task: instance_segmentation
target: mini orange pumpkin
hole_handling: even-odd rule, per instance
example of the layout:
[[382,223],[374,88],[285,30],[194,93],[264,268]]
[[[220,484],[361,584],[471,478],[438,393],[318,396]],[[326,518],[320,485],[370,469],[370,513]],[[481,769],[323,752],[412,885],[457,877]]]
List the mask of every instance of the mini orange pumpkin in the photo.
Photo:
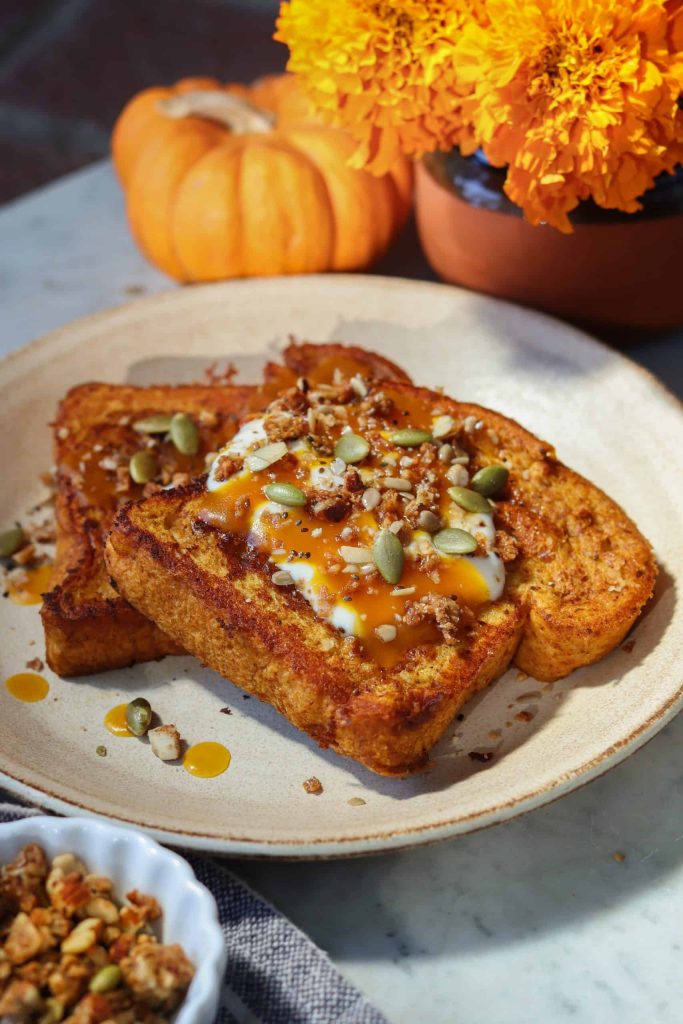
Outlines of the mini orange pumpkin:
[[113,160],[126,194],[129,223],[137,243],[153,264],[180,281],[209,281],[233,277],[366,269],[382,255],[405,222],[412,203],[412,165],[403,159],[382,178],[347,166],[354,144],[343,131],[318,123],[292,75],[270,76],[250,86],[223,85],[212,79],[186,79],[169,88],[149,88],[132,99],[119,116],[112,138]]

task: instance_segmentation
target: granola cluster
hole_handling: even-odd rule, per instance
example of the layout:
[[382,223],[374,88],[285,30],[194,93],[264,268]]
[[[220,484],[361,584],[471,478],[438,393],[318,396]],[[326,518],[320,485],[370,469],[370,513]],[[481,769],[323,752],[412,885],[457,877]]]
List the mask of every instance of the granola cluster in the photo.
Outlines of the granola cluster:
[[40,845],[29,844],[8,864],[0,868],[0,1021],[7,1024],[165,1024],[183,999],[195,971],[180,945],[163,945],[156,940],[149,926],[162,915],[156,899],[132,890],[123,906],[115,897],[111,879],[92,873],[70,852],[48,859]]

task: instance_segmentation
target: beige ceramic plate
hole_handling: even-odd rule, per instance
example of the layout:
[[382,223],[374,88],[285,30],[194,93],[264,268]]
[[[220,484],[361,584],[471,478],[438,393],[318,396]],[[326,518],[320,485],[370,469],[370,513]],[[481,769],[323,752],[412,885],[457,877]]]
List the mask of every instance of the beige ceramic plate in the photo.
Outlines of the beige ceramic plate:
[[[290,332],[307,339],[337,339],[373,348],[400,362],[418,382],[500,410],[556,444],[560,457],[618,499],[654,544],[662,569],[655,600],[633,634],[634,645],[552,687],[518,679],[514,670],[468,706],[465,720],[453,726],[436,749],[431,770],[409,780],[384,780],[317,746],[272,711],[185,656],[68,683],[50,675],[50,696],[40,704],[19,704],[0,685],[0,781],[17,793],[63,812],[91,812],[133,823],[166,840],[232,853],[280,856],[344,855],[394,848],[464,833],[537,807],[596,776],[644,743],[674,715],[681,705],[683,623],[675,582],[683,578],[683,469],[683,417],[677,403],[644,371],[574,330],[539,315],[449,287],[369,277],[328,276],[233,283],[173,291],[75,323],[42,339],[0,364],[0,394],[3,426],[0,524],[21,516],[37,490],[36,477],[50,463],[49,419],[61,394],[70,386],[90,378],[141,384],[195,380],[215,360],[233,360],[245,380],[255,380],[262,362]],[[156,760],[145,743],[110,738],[100,723],[108,707],[139,693],[147,695],[166,721],[176,722],[187,740],[221,739],[232,750],[233,764],[224,776],[205,782]],[[0,668],[5,678],[43,649],[37,610],[1,602]],[[306,795],[301,783],[315,774],[325,786],[322,796]],[[488,764],[471,760],[469,751],[496,749]],[[536,714],[531,722],[518,721],[515,714],[527,709]],[[109,748],[106,760],[94,754],[101,742]]]

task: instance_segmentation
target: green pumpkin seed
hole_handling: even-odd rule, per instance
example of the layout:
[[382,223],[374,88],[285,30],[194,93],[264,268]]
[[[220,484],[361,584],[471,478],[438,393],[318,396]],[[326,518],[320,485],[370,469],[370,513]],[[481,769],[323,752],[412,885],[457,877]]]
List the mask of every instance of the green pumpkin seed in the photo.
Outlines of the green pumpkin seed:
[[98,971],[91,980],[89,987],[90,991],[97,994],[103,994],[114,990],[121,984],[122,978],[122,973],[120,967],[115,964],[109,964]]
[[20,526],[16,526],[0,533],[0,559],[10,558],[14,554],[22,547],[25,537],[23,530]]
[[287,483],[274,482],[265,486],[263,489],[264,493],[268,499],[283,505],[294,507],[301,507],[305,506],[307,502],[307,498],[304,492],[294,485]]
[[448,555],[462,555],[471,553],[477,549],[477,541],[470,533],[464,530],[456,528],[447,528],[442,530],[432,537],[434,546],[441,552]]
[[158,473],[158,466],[157,459],[153,452],[147,449],[143,449],[135,453],[131,458],[129,464],[129,469],[130,475],[134,482],[138,484],[146,484],[152,481]]
[[150,703],[145,698],[139,697],[127,704],[125,714],[127,726],[134,735],[140,737],[145,735],[149,728],[152,720],[152,709]]
[[388,530],[383,530],[377,534],[373,547],[373,559],[376,566],[382,576],[388,583],[397,584],[400,580],[403,571],[405,554],[400,541],[397,536]]
[[172,416],[169,414],[158,413],[141,419],[133,423],[133,429],[139,433],[152,434],[166,434],[170,429],[172,420]]
[[456,504],[467,512],[476,513],[491,513],[492,507],[487,499],[479,493],[460,486],[454,486],[448,489],[448,494]]
[[198,429],[192,417],[185,413],[176,413],[172,418],[170,425],[170,434],[172,442],[180,453],[186,455],[194,455],[198,452],[200,440]]
[[340,437],[335,446],[334,452],[335,456],[348,464],[354,464],[362,461],[368,454],[370,450],[370,446],[366,439],[351,432],[347,432]]
[[508,469],[501,465],[490,465],[479,470],[473,477],[470,482],[471,488],[487,498],[495,498],[503,489],[508,480],[509,474]]
[[391,442],[402,447],[414,447],[433,440],[432,434],[425,430],[410,428],[405,428],[393,432],[390,436]]

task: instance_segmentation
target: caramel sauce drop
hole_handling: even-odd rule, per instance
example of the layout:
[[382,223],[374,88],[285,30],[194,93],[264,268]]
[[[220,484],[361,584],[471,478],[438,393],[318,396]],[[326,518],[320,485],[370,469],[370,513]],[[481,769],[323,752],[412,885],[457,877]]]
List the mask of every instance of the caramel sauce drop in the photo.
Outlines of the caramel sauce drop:
[[9,597],[16,605],[33,605],[42,603],[42,595],[50,588],[53,569],[52,564],[44,564],[34,568],[26,569],[26,581],[18,584],[10,580],[8,588]]
[[110,709],[104,717],[104,724],[108,731],[113,735],[120,738],[128,738],[134,735],[128,728],[126,721],[126,703],[122,703]]
[[31,703],[41,701],[46,697],[49,691],[49,685],[46,679],[36,673],[23,672],[11,676],[5,680],[5,687],[12,696],[21,701]]
[[193,745],[186,751],[183,761],[183,766],[188,773],[198,778],[213,778],[225,772],[229,767],[231,760],[230,751],[219,742],[206,741]]

